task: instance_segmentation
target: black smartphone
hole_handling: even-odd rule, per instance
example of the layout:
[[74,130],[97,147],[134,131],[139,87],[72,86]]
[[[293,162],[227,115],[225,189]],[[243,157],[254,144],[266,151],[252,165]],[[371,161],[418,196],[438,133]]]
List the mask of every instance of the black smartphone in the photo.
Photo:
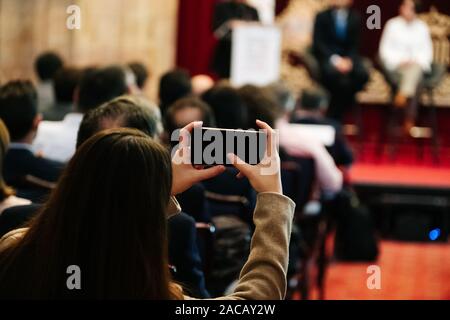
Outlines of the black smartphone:
[[248,164],[255,165],[261,162],[264,156],[266,150],[267,140],[265,131],[224,129],[218,128],[200,127],[194,128],[191,138],[191,161],[193,165],[203,165],[208,166],[219,165],[232,166],[227,156],[228,153],[234,153]]

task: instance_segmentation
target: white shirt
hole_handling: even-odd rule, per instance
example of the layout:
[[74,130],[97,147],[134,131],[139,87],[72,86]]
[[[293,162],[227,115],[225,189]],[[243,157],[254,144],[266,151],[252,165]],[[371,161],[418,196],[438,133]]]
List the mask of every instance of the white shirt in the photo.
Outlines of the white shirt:
[[414,62],[420,65],[423,71],[429,71],[433,60],[433,47],[429,29],[425,22],[418,19],[408,22],[403,17],[396,17],[391,19],[386,23],[380,43],[379,54],[382,61],[389,70],[396,70],[403,62]]
[[297,126],[293,126],[284,119],[281,119],[276,122],[276,128],[279,134],[279,143],[289,155],[296,157],[310,157],[314,159],[317,179],[322,191],[334,193],[342,190],[343,180],[342,172],[337,167],[333,159],[326,149],[325,146],[314,137],[305,135],[303,131],[299,131]]
[[33,143],[34,150],[46,158],[67,163],[75,153],[78,130],[84,114],[78,113],[68,113],[62,121],[42,121],[39,126],[36,137]]

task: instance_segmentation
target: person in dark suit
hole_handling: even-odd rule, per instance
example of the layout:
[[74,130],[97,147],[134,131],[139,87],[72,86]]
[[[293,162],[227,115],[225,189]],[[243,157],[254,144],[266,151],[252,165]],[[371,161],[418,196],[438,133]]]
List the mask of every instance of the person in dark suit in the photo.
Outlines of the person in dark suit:
[[336,120],[341,122],[347,108],[351,107],[355,102],[355,94],[362,89],[367,82],[369,77],[367,71],[359,54],[361,21],[360,15],[355,11],[351,7],[353,0],[334,0],[331,8],[319,13],[315,20],[313,36],[313,53],[319,62],[322,83],[330,92],[331,96],[330,107],[328,111],[328,116]]
[[4,122],[10,134],[11,139],[11,143],[5,157],[3,168],[5,180],[9,185],[17,189],[17,196],[37,202],[43,201],[48,193],[54,186],[64,165],[62,163],[43,158],[35,155],[31,145],[35,137],[41,118],[37,111],[37,96],[35,88],[30,81],[10,81],[0,88],[0,117]]
[[[150,137],[158,139],[162,131],[162,127],[159,108],[141,97],[133,96],[122,96],[111,101],[87,113],[80,125],[76,144],[78,148],[87,140],[98,132],[107,129],[123,127],[137,129],[143,132]],[[196,233],[195,220],[183,212],[170,218],[168,222],[169,234],[169,263],[175,267],[176,271],[173,276],[175,281],[183,285],[192,296],[199,298],[208,298],[209,294],[205,286],[204,276],[201,265],[201,260],[198,247],[196,241]]]
[[215,7],[212,26],[214,34],[219,41],[215,50],[212,66],[213,71],[221,78],[230,78],[231,57],[232,35],[232,29],[238,24],[244,22],[256,22],[260,21],[258,11],[251,6],[247,4],[245,0],[228,0],[230,1],[219,2]]

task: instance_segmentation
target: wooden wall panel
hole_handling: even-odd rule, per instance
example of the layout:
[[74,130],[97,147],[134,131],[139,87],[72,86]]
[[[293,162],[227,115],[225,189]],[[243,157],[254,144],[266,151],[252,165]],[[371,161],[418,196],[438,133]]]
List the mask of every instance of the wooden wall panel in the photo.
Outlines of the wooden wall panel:
[[[127,62],[131,60],[141,60],[151,69],[153,76],[146,93],[155,98],[157,79],[161,74],[174,66],[178,0],[22,0],[0,0],[0,81],[5,81],[12,78],[25,77],[34,79],[33,62],[37,54],[45,50],[56,50],[71,64],[80,66]],[[73,3],[81,7],[81,30],[66,29],[67,7]]]

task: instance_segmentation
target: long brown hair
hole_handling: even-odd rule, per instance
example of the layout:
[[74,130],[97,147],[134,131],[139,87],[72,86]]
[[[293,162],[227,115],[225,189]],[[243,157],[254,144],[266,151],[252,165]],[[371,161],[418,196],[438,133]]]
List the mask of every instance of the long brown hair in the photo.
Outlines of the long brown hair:
[[14,194],[14,192],[6,183],[3,176],[3,169],[2,171],[4,161],[10,140],[9,132],[8,131],[3,121],[0,118],[0,202],[1,202],[10,196]]
[[[121,128],[103,131],[90,138],[80,147],[64,172],[55,190],[42,210],[30,224],[30,228],[22,240],[0,254],[0,297],[9,298],[94,298],[175,299],[182,298],[181,290],[170,282],[167,253],[166,210],[170,195],[172,177],[170,156],[167,150],[155,141],[137,130]],[[78,265],[81,271],[81,290],[68,290],[66,283],[69,276],[66,269],[71,265]]]

